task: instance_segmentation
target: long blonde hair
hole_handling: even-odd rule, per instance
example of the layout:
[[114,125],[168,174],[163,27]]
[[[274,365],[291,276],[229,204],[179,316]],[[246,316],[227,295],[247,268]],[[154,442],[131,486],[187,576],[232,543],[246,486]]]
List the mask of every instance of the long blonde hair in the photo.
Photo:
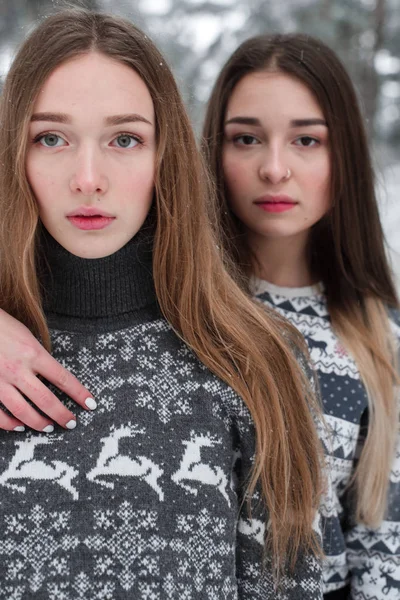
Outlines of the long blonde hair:
[[351,484],[356,498],[356,517],[367,525],[374,526],[382,520],[386,508],[390,469],[399,428],[399,408],[394,385],[399,382],[394,337],[391,331],[386,307],[398,307],[398,300],[385,253],[383,236],[375,195],[373,174],[366,136],[354,88],[346,71],[334,53],[320,41],[301,34],[279,34],[255,37],[244,42],[227,61],[218,78],[209,101],[203,133],[203,149],[217,186],[221,234],[227,254],[239,269],[241,282],[247,290],[253,259],[244,234],[244,226],[230,209],[222,165],[222,147],[225,115],[229,99],[237,83],[247,74],[267,70],[285,73],[298,79],[314,94],[322,109],[329,129],[331,156],[331,187],[332,209],[311,231],[309,247],[311,270],[324,284],[332,326],[355,359],[368,395],[369,411],[368,435]]
[[225,270],[219,246],[210,225],[210,219],[215,218],[214,192],[200,158],[192,130],[173,77],[163,57],[145,34],[128,22],[108,15],[79,10],[70,10],[48,17],[26,40],[13,63],[5,83],[1,111],[0,230],[0,306],[24,323],[49,347],[49,335],[42,306],[35,266],[37,243],[38,212],[36,202],[27,182],[25,168],[28,128],[34,102],[42,86],[53,70],[63,62],[93,50],[128,65],[138,73],[149,89],[155,108],[157,144],[155,191],[154,281],[160,307],[166,319],[209,369],[233,388],[244,400],[252,416],[256,433],[256,456],[249,488],[250,492],[259,484],[270,521],[266,541],[277,573],[282,570],[287,558],[293,562],[300,548],[318,553],[312,523],[321,487],[319,445],[310,409],[314,407],[312,394],[293,353],[293,348],[303,349],[301,337],[289,324],[272,312],[268,314],[246,296]]

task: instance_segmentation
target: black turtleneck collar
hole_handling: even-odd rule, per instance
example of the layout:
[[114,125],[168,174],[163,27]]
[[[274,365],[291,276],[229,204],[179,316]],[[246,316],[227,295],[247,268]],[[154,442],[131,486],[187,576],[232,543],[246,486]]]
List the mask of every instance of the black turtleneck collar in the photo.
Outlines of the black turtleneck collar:
[[97,259],[83,259],[72,254],[65,249],[43,228],[40,239],[40,279],[43,291],[43,304],[46,315],[50,318],[50,326],[54,326],[54,316],[61,318],[87,320],[126,321],[131,314],[137,315],[138,311],[157,304],[152,275],[152,247],[153,237],[144,226],[141,231],[120,250],[109,256]]

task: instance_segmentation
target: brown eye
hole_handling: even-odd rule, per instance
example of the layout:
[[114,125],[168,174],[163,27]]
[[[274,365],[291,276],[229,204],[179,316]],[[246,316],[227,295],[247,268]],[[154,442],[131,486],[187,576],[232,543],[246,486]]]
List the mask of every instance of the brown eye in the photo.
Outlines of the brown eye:
[[302,136],[299,138],[295,141],[299,143],[297,144],[304,147],[310,147],[314,146],[320,142],[317,139],[310,136]]
[[243,134],[245,135],[236,136],[234,140],[237,143],[243,145],[253,145],[258,143],[258,139],[253,136],[249,134]]

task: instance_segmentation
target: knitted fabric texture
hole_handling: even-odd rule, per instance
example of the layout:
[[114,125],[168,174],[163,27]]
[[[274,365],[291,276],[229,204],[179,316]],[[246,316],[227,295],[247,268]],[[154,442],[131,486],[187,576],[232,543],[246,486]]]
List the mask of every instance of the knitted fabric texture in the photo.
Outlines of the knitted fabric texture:
[[244,486],[252,465],[254,450],[254,428],[246,406],[231,388],[209,372],[160,315],[153,289],[149,245],[135,239],[113,257],[86,261],[70,255],[49,238],[45,243],[48,266],[42,276],[46,291],[46,312],[51,331],[54,356],[90,389],[99,405],[96,411],[85,412],[53,389],[79,418],[76,429],[68,431],[56,426],[53,434],[0,432],[0,599],[5,600],[143,600],[238,600],[317,600],[321,598],[321,565],[311,556],[301,556],[294,572],[284,577],[279,591],[274,590],[269,563],[262,569],[265,518],[256,493],[251,521],[242,502]]
[[[322,500],[322,516],[323,546],[326,557],[324,568],[324,592],[341,589],[350,580],[352,600],[382,600],[400,597],[400,441],[398,441],[396,454],[390,476],[389,503],[385,518],[379,528],[371,529],[354,521],[345,488],[353,472],[366,435],[367,417],[367,397],[354,361],[333,332],[324,295],[321,286],[305,288],[282,288],[261,280],[254,280],[255,295],[262,302],[273,308],[293,323],[305,337],[318,378],[322,397],[324,414],[329,430],[329,437],[321,428],[320,433],[326,445],[326,467],[329,471],[328,476],[332,486]],[[396,338],[400,338],[400,315],[392,311],[391,324]]]

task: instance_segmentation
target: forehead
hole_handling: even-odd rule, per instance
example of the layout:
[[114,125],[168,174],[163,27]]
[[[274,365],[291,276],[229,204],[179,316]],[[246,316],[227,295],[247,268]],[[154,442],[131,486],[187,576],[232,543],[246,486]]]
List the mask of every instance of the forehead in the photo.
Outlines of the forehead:
[[227,119],[242,111],[252,116],[256,113],[288,113],[289,117],[309,116],[323,117],[323,112],[316,98],[306,85],[295,77],[279,72],[260,71],[248,74],[241,79],[235,87],[228,102],[227,111]]
[[150,93],[146,85],[138,73],[127,65],[96,52],[91,52],[68,61],[58,66],[49,76],[42,87],[35,102],[34,110],[39,112],[54,111],[72,114],[87,107],[93,111],[108,114],[112,114],[128,112],[140,112],[151,121],[153,116],[153,104]]

